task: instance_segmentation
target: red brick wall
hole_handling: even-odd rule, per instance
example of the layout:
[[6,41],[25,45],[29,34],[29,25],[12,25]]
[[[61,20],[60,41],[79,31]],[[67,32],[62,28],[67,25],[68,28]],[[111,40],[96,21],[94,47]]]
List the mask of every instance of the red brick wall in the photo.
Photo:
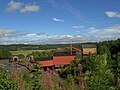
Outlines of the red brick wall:
[[65,65],[70,64],[71,61],[75,59],[73,58],[76,56],[55,56],[54,55],[53,60],[54,65]]

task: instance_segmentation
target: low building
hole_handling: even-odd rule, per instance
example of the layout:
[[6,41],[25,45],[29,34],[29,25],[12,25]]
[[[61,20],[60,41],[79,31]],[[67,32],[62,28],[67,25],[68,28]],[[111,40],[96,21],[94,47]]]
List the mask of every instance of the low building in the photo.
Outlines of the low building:
[[82,52],[83,56],[96,55],[97,53],[97,48],[96,44],[82,44]]
[[54,69],[65,66],[69,65],[71,61],[75,59],[75,55],[71,55],[70,52],[55,52],[53,55],[53,57],[42,57],[37,59],[37,62],[41,64],[41,65],[44,69],[45,71],[46,69],[47,68]]
[[[66,52],[55,52],[52,57],[42,57],[37,59],[37,62],[41,64],[41,66],[45,69],[43,70],[47,70],[47,68],[52,69],[60,68],[61,67],[68,66],[72,60],[79,60],[81,59],[77,57],[79,56],[80,57],[84,56],[95,55],[97,54],[97,48],[95,44],[82,44],[82,50],[79,49],[72,46],[72,45],[69,47],[66,48],[70,49]],[[76,52],[73,52],[74,51]]]

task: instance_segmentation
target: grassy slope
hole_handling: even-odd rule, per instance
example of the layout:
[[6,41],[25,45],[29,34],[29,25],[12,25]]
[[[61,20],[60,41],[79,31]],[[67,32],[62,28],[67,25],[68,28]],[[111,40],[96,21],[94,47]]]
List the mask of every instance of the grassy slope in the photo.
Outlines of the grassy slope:
[[[20,50],[18,51],[9,51],[14,55],[22,54],[26,56],[27,54],[31,54],[31,53],[36,51],[41,52],[46,50]],[[48,50],[47,49],[47,51],[48,51]]]
[[26,55],[31,54],[31,53],[36,51],[40,52],[47,51],[45,52],[56,51],[65,51],[62,49],[59,50],[55,49],[48,49],[46,50],[23,50],[11,51],[10,52],[14,55],[22,54],[26,56]]

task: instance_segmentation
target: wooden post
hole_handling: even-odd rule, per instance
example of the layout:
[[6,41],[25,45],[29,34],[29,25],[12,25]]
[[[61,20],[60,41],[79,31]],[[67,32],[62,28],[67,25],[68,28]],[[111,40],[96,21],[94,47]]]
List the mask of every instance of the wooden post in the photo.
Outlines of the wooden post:
[[72,56],[72,43],[70,46],[70,53]]

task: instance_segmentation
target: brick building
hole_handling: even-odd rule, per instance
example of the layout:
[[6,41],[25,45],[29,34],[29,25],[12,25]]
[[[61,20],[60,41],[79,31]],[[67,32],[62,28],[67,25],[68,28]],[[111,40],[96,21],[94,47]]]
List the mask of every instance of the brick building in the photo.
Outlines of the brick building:
[[[82,49],[81,50],[72,46],[73,45],[69,45],[71,46],[66,48],[70,49],[66,52],[55,52],[52,57],[42,57],[37,60],[37,62],[41,64],[43,68],[48,68],[53,69],[65,66],[68,66],[69,65],[71,61],[77,59],[75,60],[80,60],[80,58],[75,57],[78,56],[82,56],[80,57],[84,56],[93,55],[97,54],[97,48],[95,44],[82,44]],[[77,51],[73,53],[72,51]]]

